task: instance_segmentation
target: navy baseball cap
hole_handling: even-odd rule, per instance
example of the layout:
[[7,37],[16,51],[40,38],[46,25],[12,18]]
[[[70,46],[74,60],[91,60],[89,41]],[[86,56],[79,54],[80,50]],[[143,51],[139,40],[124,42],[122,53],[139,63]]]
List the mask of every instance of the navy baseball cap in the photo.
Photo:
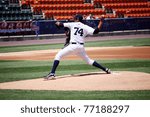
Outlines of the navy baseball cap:
[[80,14],[76,14],[78,15],[75,15],[74,19],[77,20],[79,20],[81,23],[83,19],[83,16]]

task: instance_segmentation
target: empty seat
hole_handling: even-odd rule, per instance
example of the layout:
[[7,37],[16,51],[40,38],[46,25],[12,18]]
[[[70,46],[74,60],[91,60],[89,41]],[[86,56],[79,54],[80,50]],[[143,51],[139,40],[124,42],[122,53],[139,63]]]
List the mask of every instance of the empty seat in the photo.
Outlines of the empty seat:
[[[106,11],[102,10],[103,6],[107,9],[111,9],[117,13],[125,14],[148,14],[150,10],[144,9],[149,7],[147,0],[94,0],[94,4],[84,4],[84,0],[22,0],[22,2],[28,3],[32,6],[34,11],[38,11],[42,10],[46,17],[50,17],[53,16],[58,18],[59,19],[67,18],[77,13],[79,13],[83,15],[87,15],[92,14],[97,16],[102,15],[100,14],[106,14],[106,16],[107,17],[117,17],[113,14],[107,14],[106,13]],[[100,7],[99,8],[100,9],[95,9],[94,5],[98,3]],[[95,7],[97,8],[99,7]],[[131,15],[133,16],[135,15]],[[128,12],[129,11],[131,12]]]

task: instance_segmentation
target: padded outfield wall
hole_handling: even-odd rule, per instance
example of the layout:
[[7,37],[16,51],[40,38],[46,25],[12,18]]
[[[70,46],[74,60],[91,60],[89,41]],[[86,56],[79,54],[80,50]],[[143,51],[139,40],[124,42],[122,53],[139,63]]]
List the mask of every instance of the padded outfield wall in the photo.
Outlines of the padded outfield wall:
[[[0,36],[4,36],[19,35],[26,35],[49,34],[59,34],[64,33],[64,32],[63,28],[58,29],[55,25],[55,22],[57,21],[47,20],[43,20],[39,21],[17,21],[19,22],[13,21],[6,21],[0,22]],[[104,32],[120,31],[131,30],[141,30],[150,29],[150,18],[118,18],[108,19],[106,18],[103,23],[101,31]],[[96,28],[98,24],[99,20],[85,20],[84,23],[94,28]],[[61,21],[64,22],[69,22],[67,21]]]

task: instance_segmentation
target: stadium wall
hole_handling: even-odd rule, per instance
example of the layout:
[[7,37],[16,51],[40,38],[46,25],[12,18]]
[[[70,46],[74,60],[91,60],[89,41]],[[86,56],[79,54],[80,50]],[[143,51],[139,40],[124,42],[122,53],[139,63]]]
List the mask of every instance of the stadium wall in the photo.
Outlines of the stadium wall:
[[[6,22],[7,21],[0,22],[0,38],[2,42],[3,38],[5,40],[9,40],[9,37],[21,35],[23,37],[25,37],[29,35],[32,35],[32,39],[41,37],[41,35],[45,35],[49,34],[54,36],[55,35],[59,36],[59,34],[63,34],[64,32],[63,28],[58,29],[55,25],[55,22],[57,21],[49,20],[42,20],[40,21],[33,21],[9,22],[10,21]],[[109,19],[105,19],[101,29],[101,35],[105,35],[105,33],[110,34],[117,32],[117,34],[121,33],[122,32],[130,32],[142,30],[148,30],[148,34],[150,30],[150,18],[110,18]],[[96,28],[98,24],[99,20],[85,20],[84,23],[94,28]],[[47,36],[42,36],[42,38],[45,37]],[[20,38],[17,40],[21,40],[21,38]],[[66,21],[61,21],[64,22],[68,22]],[[31,36],[30,37],[31,39]]]

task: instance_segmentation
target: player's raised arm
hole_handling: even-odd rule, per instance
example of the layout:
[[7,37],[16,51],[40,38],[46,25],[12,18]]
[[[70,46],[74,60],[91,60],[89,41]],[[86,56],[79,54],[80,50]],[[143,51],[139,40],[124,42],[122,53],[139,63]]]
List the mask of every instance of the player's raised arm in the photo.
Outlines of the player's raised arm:
[[58,28],[63,27],[64,27],[64,24],[62,22],[58,22],[58,20],[55,24]]
[[96,29],[94,30],[93,34],[98,34],[102,26],[104,19],[105,19],[103,15],[102,15],[98,25]]

